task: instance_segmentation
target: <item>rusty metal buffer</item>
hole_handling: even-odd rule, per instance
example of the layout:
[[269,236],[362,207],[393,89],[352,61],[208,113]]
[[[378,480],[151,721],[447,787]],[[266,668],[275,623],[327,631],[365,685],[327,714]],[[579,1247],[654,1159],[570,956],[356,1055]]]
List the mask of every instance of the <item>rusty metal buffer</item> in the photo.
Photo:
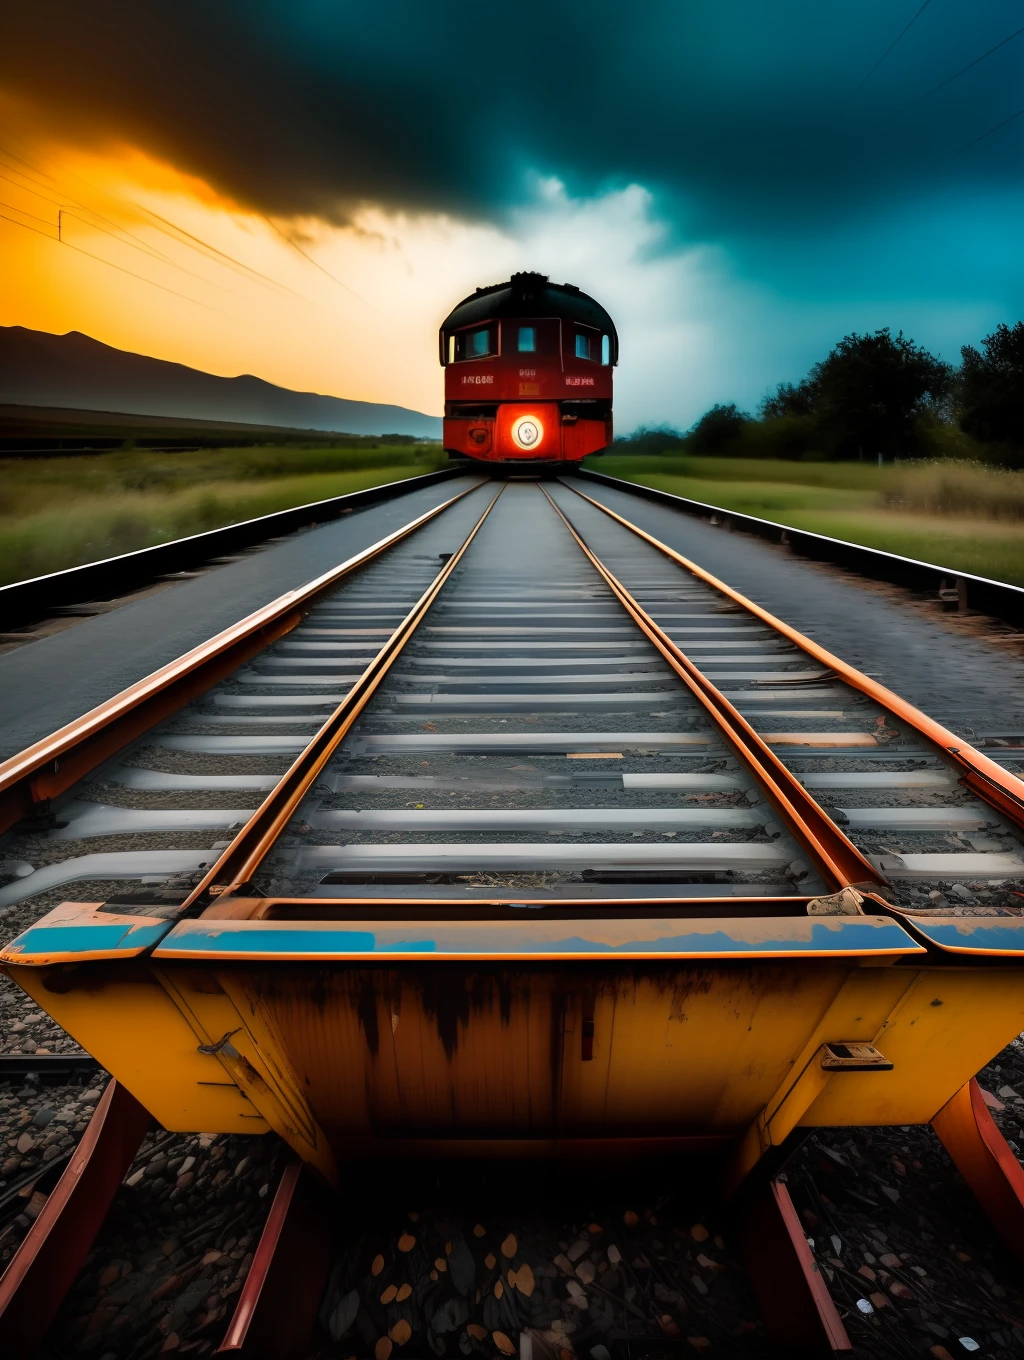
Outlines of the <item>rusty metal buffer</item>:
[[595,918],[589,902],[523,912],[503,903],[410,911],[411,902],[379,903],[360,920],[325,903],[240,898],[179,922],[67,902],[20,936],[0,956],[12,977],[171,1131],[253,1132],[274,1129],[332,1181],[340,1159],[380,1152],[515,1155],[652,1150],[730,1151],[734,1185],[797,1127],[926,1123],[1024,1026],[1024,922],[1015,918],[906,918],[865,897],[862,914],[816,915],[821,906],[798,898],[758,903],[758,915],[679,915],[679,904],[635,903],[639,915]]
[[[974,1073],[1024,1028],[1024,919],[1012,916],[940,916],[900,910],[886,901],[873,870],[726,701],[566,524],[626,610],[696,696],[815,861],[830,892],[819,897],[511,901],[259,897],[248,889],[255,868],[471,543],[475,528],[348,696],[173,919],[111,904],[65,902],[0,951],[0,965],[170,1131],[277,1132],[329,1179],[353,1156],[384,1153],[537,1155],[679,1150],[720,1152],[735,1189],[801,1127],[924,1123],[952,1110]],[[1021,784],[906,704],[660,544],[649,540],[866,693],[871,693],[962,766],[972,789],[1024,824]],[[357,562],[237,625],[222,640],[252,649],[257,634],[287,632],[310,599]],[[11,790],[26,799],[53,756],[53,743],[9,762]],[[97,710],[101,749],[79,758],[80,732],[56,734],[86,770],[126,738]],[[211,678],[210,661],[198,680],[191,654],[158,681],[182,692]]]

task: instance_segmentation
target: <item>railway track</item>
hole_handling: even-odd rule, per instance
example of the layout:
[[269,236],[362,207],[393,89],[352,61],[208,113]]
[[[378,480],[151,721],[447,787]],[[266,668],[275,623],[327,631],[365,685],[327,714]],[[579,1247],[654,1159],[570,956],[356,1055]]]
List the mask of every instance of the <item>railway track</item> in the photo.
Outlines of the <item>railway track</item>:
[[[481,483],[320,579],[274,603],[0,769],[6,825],[0,909],[21,933],[3,959],[59,1019],[58,987],[39,993],[28,965],[71,967],[85,929],[99,959],[137,948],[164,968],[217,955],[249,960],[271,941],[300,958],[337,957],[336,930],[389,966],[427,951],[493,968],[499,961],[603,956],[785,959],[828,954],[822,927],[853,961],[1013,957],[1024,877],[1022,785],[996,763],[570,484]],[[659,1288],[637,1275],[616,1343],[622,1356],[643,1354],[644,1329],[672,1342],[683,1312],[708,1324],[691,1334],[723,1353],[844,1353],[913,1355],[915,1318],[893,1327],[899,1293],[850,1300],[842,1259],[843,1230],[808,1245],[807,1223],[843,1214],[811,1205],[814,1169],[802,1168],[803,1223],[778,1170],[808,1131],[788,1092],[769,1121],[770,1156],[739,1154],[730,1173],[738,1194],[722,1221],[721,1275],[749,1275],[749,1333],[729,1334],[714,1318],[737,1304],[678,1282],[681,1265],[626,1206],[634,1271],[659,1273]],[[0,1282],[0,1333],[19,1354],[38,1344],[89,1250],[154,1113],[170,1128],[170,1079],[131,1060],[133,1095],[114,1082]],[[376,1288],[332,1243],[312,1171],[286,1167],[230,1319],[218,1304],[196,1345],[248,1353],[302,1354],[329,1270],[335,1333],[352,1293]],[[976,1086],[965,1085],[934,1125],[1007,1244],[1024,1251],[1023,1176]],[[239,1139],[274,1129],[330,1180],[334,1167],[275,1098],[260,1097],[253,1056],[230,1044],[236,1030],[199,1010],[205,1054],[217,1069],[209,1118]],[[409,1314],[385,1315],[388,1354],[407,1325],[423,1325],[433,1353],[497,1353],[517,1326],[539,1354],[553,1344],[551,1321],[510,1278],[502,1291],[519,1304],[485,1315],[484,1336],[426,1326],[427,1291]],[[114,1071],[133,1040],[96,1021],[96,1008],[65,1026]],[[585,1262],[573,1285],[599,1296],[613,1222],[593,1208]],[[607,1014],[592,1002],[571,1031],[582,1063],[603,1059]],[[431,1014],[450,1059],[465,1018],[441,987]],[[464,1113],[469,1156],[501,1091],[488,1085]],[[886,1054],[832,1047],[829,1071],[886,1069]],[[971,1047],[940,1033],[952,1069],[972,1075]],[[493,1247],[473,1263],[475,1287],[497,1269],[504,1257]],[[658,1146],[636,1143],[652,1156],[678,1151],[662,1115]],[[379,1236],[398,1263],[409,1226]],[[122,1352],[142,1357],[167,1338],[153,1336]],[[497,1182],[482,1173],[477,1196],[495,1199]],[[411,1146],[391,1131],[385,1149],[399,1156]],[[531,1262],[513,1250],[505,1274]],[[721,1155],[727,1138],[700,1145]],[[991,989],[1013,985],[993,970]],[[421,1134],[415,1151],[438,1150]]]

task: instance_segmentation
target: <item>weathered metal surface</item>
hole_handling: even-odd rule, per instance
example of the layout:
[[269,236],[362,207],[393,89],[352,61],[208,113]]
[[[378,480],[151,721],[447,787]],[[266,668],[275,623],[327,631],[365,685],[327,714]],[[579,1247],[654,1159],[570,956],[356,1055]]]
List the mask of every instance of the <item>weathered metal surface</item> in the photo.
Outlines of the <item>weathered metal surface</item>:
[[122,1084],[111,1081],[64,1172],[0,1279],[0,1354],[6,1357],[28,1357],[36,1352],[65,1295],[85,1260],[119,1185],[135,1155],[150,1122],[150,1116]]
[[1019,1260],[1024,1262],[1024,1170],[992,1119],[977,1081],[973,1079],[960,1089],[932,1120],[933,1127],[967,1183],[1007,1245]]
[[329,1214],[337,1208],[333,1196],[302,1162],[294,1162],[285,1169],[225,1336],[215,1354],[233,1356],[240,1360],[291,1360],[306,1353],[312,1341],[317,1312],[330,1269],[332,1236]]
[[853,1348],[838,1311],[821,1276],[786,1186],[772,1178],[751,1191],[744,1201],[739,1224],[739,1240],[747,1271],[762,1313],[768,1337],[789,1356],[821,1357],[851,1354]]
[[[83,904],[77,922],[58,918],[49,947],[39,926],[3,955],[12,974],[78,1041],[118,1075],[169,1129],[274,1129],[330,1177],[337,1157],[389,1147],[521,1151],[655,1138],[723,1140],[751,1148],[750,1165],[797,1126],[924,1123],[1024,1025],[1024,995],[1018,967],[938,966],[900,923],[886,916],[599,919],[406,920],[250,921],[224,917],[160,923],[165,939],[147,955],[124,957],[125,931],[157,928],[153,918],[115,919],[115,958],[68,966],[92,929],[108,930],[109,915]],[[820,1062],[824,1044],[877,1045],[894,1070],[832,1070]]]

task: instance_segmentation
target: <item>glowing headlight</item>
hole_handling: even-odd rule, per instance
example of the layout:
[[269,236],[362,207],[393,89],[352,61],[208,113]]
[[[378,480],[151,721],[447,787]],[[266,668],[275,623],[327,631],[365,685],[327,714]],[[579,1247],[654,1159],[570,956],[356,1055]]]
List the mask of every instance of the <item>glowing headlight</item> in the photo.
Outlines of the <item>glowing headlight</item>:
[[511,430],[513,440],[518,447],[527,451],[536,448],[542,440],[544,431],[542,423],[534,416],[522,416],[513,423]]

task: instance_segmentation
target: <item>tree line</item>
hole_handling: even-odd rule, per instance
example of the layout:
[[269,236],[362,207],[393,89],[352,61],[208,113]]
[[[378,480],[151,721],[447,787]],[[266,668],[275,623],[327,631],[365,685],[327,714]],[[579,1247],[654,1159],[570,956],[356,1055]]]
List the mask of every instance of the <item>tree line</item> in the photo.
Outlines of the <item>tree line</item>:
[[[976,347],[964,345],[959,366],[949,365],[900,332],[894,336],[887,327],[867,335],[847,334],[798,384],[782,383],[761,401],[755,418],[731,403],[712,406],[685,435],[674,436],[673,445],[689,453],[706,455],[837,459],[957,456],[1018,468],[1024,466],[1024,321],[1011,326],[1001,324]],[[665,432],[642,431],[626,444],[640,452],[664,451]]]

